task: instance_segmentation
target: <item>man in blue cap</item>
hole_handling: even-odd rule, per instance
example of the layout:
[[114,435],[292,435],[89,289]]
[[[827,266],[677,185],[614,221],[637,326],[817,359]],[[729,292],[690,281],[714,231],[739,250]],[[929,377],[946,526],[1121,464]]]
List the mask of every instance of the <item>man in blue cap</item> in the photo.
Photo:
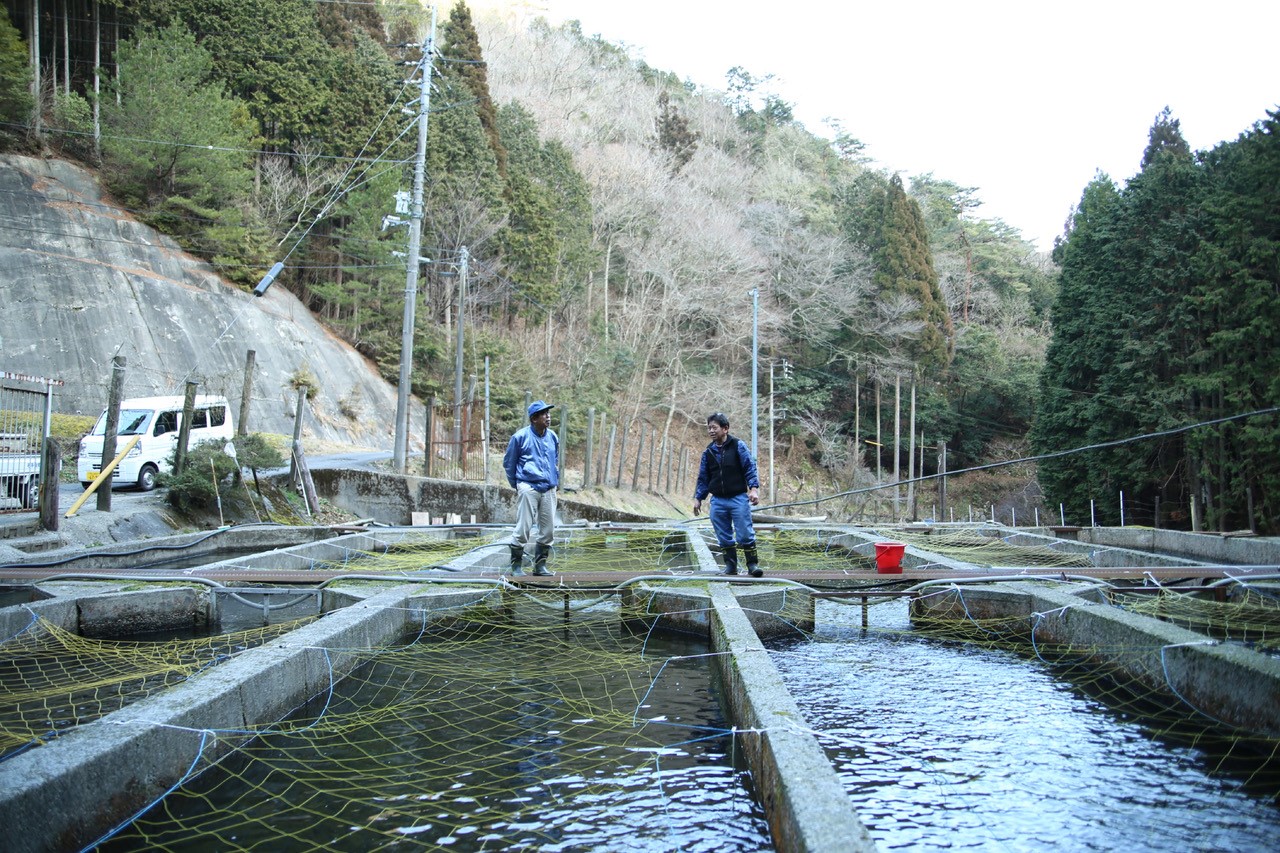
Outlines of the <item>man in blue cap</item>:
[[512,575],[523,575],[522,560],[536,520],[537,532],[533,575],[548,576],[554,574],[545,567],[554,536],[554,522],[556,510],[556,490],[558,486],[558,435],[549,429],[551,404],[539,400],[528,406],[529,425],[519,430],[511,437],[504,456],[504,466],[509,484],[517,490],[517,511],[515,528],[510,545]]

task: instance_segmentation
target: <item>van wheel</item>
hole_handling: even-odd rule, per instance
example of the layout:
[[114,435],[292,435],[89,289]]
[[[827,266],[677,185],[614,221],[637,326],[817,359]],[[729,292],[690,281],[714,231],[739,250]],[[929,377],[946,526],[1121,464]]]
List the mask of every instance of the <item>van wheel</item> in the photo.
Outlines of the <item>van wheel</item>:
[[148,463],[142,467],[139,473],[137,484],[138,488],[143,491],[150,491],[155,488],[158,471],[157,467],[153,464]]
[[32,481],[23,484],[18,487],[18,495],[21,505],[24,509],[32,509],[37,506],[39,497],[39,489],[38,482]]
[[92,483],[89,481],[81,481],[80,484],[83,490],[88,490]]

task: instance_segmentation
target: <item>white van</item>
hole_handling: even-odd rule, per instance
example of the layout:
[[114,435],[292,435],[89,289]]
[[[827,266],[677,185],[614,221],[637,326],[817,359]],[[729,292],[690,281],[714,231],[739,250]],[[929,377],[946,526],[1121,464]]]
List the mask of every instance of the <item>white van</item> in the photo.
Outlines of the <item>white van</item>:
[[[184,405],[184,396],[127,399],[122,401],[117,433],[117,452],[135,435],[141,435],[139,441],[113,472],[113,487],[134,485],[145,491],[153,490],[158,473],[171,471]],[[198,395],[195,400],[191,426],[189,432],[188,449],[208,440],[230,441],[234,434],[229,406],[225,397]],[[77,471],[78,480],[86,488],[100,473],[107,415],[105,409],[91,432],[82,439],[79,449]]]

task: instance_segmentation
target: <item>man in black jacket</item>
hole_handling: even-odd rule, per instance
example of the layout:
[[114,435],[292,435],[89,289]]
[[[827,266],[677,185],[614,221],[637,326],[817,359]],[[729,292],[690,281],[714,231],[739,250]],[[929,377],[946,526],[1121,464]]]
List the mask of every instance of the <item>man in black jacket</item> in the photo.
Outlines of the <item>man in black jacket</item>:
[[750,507],[758,504],[759,482],[755,460],[745,442],[729,434],[729,421],[723,413],[714,413],[707,417],[707,433],[712,440],[702,454],[692,510],[696,516],[700,513],[703,501],[710,494],[710,519],[724,558],[726,575],[738,575],[737,548],[742,547],[748,573],[753,577],[761,577]]

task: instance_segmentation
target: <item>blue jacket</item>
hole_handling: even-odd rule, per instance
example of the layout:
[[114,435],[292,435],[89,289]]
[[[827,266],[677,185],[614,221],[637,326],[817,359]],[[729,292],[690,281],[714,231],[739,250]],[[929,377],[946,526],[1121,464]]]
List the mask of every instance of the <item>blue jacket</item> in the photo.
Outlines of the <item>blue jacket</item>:
[[[723,466],[722,462],[723,454],[737,451],[740,469],[745,483],[743,491],[735,494],[743,494],[747,489],[760,487],[756,464],[749,448],[744,441],[729,434],[723,446],[710,442],[702,455],[694,496],[696,501],[704,500],[718,482],[722,482]],[[734,494],[721,494],[720,497],[734,497]]]
[[515,489],[520,482],[528,483],[538,492],[545,492],[558,486],[558,436],[549,427],[542,436],[538,436],[531,426],[526,426],[512,435],[505,453],[503,463],[509,484]]

